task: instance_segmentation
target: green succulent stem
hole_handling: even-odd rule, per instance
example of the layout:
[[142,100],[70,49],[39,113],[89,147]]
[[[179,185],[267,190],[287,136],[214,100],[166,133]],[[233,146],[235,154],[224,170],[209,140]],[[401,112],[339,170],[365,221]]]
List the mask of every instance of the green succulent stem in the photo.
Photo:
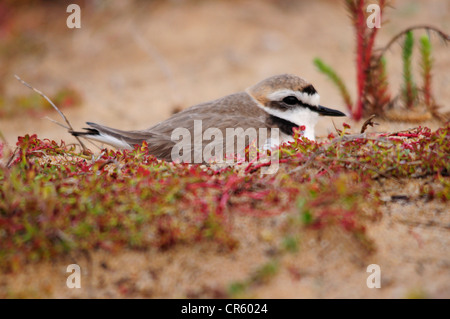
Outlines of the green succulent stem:
[[421,67],[421,73],[423,81],[423,88],[422,88],[424,96],[425,104],[427,106],[431,106],[433,103],[433,99],[431,91],[432,74],[431,73],[433,62],[431,55],[432,50],[431,43],[429,37],[425,35],[420,38]]
[[405,104],[410,109],[415,103],[417,95],[417,88],[414,82],[412,71],[412,57],[414,42],[414,37],[412,31],[408,31],[405,35],[405,40],[404,40],[402,56],[403,64],[403,88],[402,93]]
[[315,58],[314,61],[315,66],[317,67],[320,72],[328,76],[329,79],[337,86],[342,97],[348,109],[351,111],[352,109],[353,101],[352,103],[351,97],[345,85],[345,84],[341,78],[335,71],[332,67],[326,64],[319,58]]

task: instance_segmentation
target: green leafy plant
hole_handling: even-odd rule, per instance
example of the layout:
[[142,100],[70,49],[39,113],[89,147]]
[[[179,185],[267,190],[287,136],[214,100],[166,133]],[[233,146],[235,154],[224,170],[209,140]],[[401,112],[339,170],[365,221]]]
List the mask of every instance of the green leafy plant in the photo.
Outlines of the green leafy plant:
[[315,58],[314,63],[320,72],[321,72],[328,76],[331,81],[337,86],[346,105],[349,110],[353,109],[352,108],[353,103],[350,95],[346,87],[344,82],[337,74],[333,69],[332,67],[326,64],[319,58]]
[[[435,33],[445,42],[450,41],[449,35],[434,27],[425,25],[411,27],[399,33],[384,47],[380,49],[374,49],[375,39],[378,33],[378,28],[369,28],[366,23],[366,9],[369,1],[361,0],[344,0],[345,4],[354,28],[356,37],[356,63],[357,85],[357,95],[355,103],[353,103],[345,84],[334,69],[319,58],[314,58],[314,63],[320,72],[324,73],[337,87],[351,115],[355,120],[359,120],[364,116],[375,114],[382,117],[387,117],[386,113],[389,107],[395,105],[396,99],[392,95],[390,91],[386,66],[385,54],[392,44],[404,37],[402,57],[403,63],[403,83],[400,95],[406,107],[410,109],[420,104],[421,98],[419,93],[423,92],[425,103],[432,115],[444,121],[447,117],[440,113],[436,105],[431,98],[431,71],[432,67],[431,46],[429,41],[421,39],[422,67],[422,76],[424,80],[424,90],[419,90],[413,81],[412,70],[412,56],[414,44],[413,30],[420,29]],[[379,0],[380,14],[384,18],[384,11],[390,2],[383,0]]]
[[413,79],[412,70],[412,57],[414,42],[413,31],[408,31],[405,36],[403,47],[402,55],[403,63],[403,80],[402,97],[404,101],[407,108],[412,108],[415,103],[417,96],[417,89]]
[[434,105],[432,91],[431,93],[432,76],[431,72],[433,64],[433,61],[431,55],[432,49],[430,40],[428,36],[423,36],[420,38],[421,66],[421,70],[423,81],[423,93],[426,106],[431,107]]

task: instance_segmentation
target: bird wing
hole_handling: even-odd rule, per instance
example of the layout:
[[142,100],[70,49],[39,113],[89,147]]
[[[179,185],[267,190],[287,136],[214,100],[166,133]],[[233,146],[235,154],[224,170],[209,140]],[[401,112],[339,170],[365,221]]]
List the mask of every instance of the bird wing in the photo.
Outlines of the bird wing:
[[[199,157],[203,159],[202,154],[198,155],[208,144],[210,149],[222,150],[222,154],[214,154],[218,157],[237,152],[236,146],[232,149],[226,145],[226,134],[227,128],[233,129],[240,128],[244,130],[255,128],[258,135],[258,128],[267,127],[266,119],[268,115],[257,106],[247,93],[243,92],[227,96],[217,100],[196,105],[177,113],[168,119],[144,130],[126,131],[112,128],[95,123],[87,122],[90,127],[84,132],[70,132],[75,136],[81,136],[109,144],[120,149],[126,148],[132,149],[134,145],[147,141],[150,153],[161,159],[172,161],[173,148],[177,143],[181,148],[187,141],[191,156],[191,162],[198,162]],[[205,131],[210,128],[217,128],[212,133],[211,139],[203,139]],[[189,140],[179,134],[181,132],[189,133]],[[202,120],[201,128],[195,126],[196,120]],[[250,137],[245,140],[245,146],[252,142]],[[197,147],[195,141],[201,141],[201,148]],[[179,131],[175,129],[186,129]]]

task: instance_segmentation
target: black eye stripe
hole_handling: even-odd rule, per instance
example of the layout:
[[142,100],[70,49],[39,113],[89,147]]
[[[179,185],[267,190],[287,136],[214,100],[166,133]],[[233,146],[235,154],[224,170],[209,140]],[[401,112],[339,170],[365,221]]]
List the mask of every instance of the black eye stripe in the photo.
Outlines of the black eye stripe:
[[[289,110],[295,108],[301,107],[309,109],[312,111],[317,112],[318,107],[317,106],[313,106],[297,99],[297,98],[293,96],[287,96],[281,101],[271,101],[268,106],[276,110],[280,110],[284,111]],[[290,99],[291,97],[295,98],[294,99]]]
[[283,102],[289,105],[293,105],[300,104],[300,101],[294,96],[288,96],[283,99]]
[[290,105],[300,105],[306,108],[308,108],[314,110],[317,108],[309,104],[305,103],[297,98],[298,97],[292,96],[287,96],[283,100],[282,99],[283,103]]

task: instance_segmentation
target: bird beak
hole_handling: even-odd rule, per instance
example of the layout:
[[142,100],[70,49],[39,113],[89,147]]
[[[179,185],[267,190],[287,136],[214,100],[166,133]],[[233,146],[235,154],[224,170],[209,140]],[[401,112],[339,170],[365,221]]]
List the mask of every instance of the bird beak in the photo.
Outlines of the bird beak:
[[332,109],[322,106],[319,105],[314,111],[318,113],[319,115],[324,116],[334,116],[336,117],[347,116],[346,114],[340,111]]

